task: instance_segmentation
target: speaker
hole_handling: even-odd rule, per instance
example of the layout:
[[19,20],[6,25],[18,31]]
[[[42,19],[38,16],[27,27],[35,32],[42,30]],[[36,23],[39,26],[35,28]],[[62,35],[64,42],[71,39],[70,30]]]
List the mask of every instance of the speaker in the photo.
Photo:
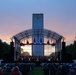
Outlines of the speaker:
[[66,51],[65,50],[65,42],[62,42],[62,50]]
[[11,53],[5,53],[3,56],[3,62],[9,62],[13,61]]
[[11,53],[11,58],[14,62],[14,42],[10,42],[10,52],[11,50],[10,55]]
[[60,52],[58,52],[58,61],[60,61]]
[[65,62],[69,63],[72,62],[73,62],[72,54],[68,53],[65,53]]
[[65,61],[65,42],[63,40],[62,45],[62,53],[61,51],[62,57],[62,61]]

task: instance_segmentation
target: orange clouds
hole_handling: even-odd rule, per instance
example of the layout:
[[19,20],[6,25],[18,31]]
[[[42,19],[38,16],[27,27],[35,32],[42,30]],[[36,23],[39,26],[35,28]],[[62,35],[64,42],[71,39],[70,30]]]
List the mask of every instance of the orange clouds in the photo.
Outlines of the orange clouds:
[[11,40],[10,37],[11,39],[11,35],[1,35],[0,38],[1,40],[7,42],[9,44]]

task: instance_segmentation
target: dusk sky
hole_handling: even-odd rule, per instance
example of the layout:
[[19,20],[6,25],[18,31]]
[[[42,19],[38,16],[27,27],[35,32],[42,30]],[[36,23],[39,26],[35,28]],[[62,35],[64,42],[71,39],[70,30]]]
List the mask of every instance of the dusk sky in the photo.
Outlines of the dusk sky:
[[44,28],[49,29],[58,33],[62,35],[66,38],[65,40],[67,44],[69,44],[73,43],[74,39],[76,35],[76,0],[0,0],[0,39],[4,40],[5,41],[10,42],[10,38],[14,35],[25,30],[33,28],[32,27],[32,14],[35,13],[43,13],[44,15]]

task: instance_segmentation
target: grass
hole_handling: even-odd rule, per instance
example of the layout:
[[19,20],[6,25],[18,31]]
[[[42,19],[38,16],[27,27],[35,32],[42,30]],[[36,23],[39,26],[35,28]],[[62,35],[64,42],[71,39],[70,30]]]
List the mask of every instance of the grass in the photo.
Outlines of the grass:
[[35,67],[34,70],[30,71],[28,75],[44,75],[44,72],[42,68],[40,67]]

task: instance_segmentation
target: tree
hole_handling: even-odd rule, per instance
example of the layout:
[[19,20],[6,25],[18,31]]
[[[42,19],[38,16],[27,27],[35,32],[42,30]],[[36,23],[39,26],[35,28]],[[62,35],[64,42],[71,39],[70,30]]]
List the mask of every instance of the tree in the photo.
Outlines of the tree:
[[6,53],[10,52],[10,44],[9,46],[6,42],[2,42],[1,38],[0,40],[0,59],[4,58],[3,57],[3,54]]
[[66,53],[68,53],[72,54],[74,60],[75,58],[76,60],[76,41],[74,41],[74,43],[67,46],[66,47]]

